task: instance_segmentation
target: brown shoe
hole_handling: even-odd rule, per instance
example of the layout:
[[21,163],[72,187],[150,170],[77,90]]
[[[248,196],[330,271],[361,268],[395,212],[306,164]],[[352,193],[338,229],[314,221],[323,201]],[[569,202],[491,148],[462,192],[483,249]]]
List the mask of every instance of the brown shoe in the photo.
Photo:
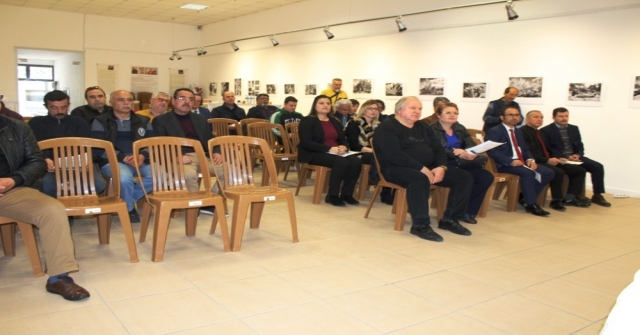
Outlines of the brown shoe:
[[59,280],[52,284],[47,283],[46,288],[47,292],[61,295],[64,299],[72,301],[76,301],[84,299],[90,297],[89,292],[80,286],[74,283],[73,279],[68,276],[61,276]]

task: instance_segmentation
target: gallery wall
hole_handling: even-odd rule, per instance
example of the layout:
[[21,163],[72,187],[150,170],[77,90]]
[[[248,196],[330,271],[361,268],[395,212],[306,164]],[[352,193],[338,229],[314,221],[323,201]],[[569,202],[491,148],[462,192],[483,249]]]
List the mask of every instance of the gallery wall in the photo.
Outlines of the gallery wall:
[[[517,2],[516,10],[521,18],[515,21],[507,22],[504,5],[493,5],[404,17],[408,31],[399,33],[392,19],[380,21],[333,27],[334,39],[327,40],[321,29],[293,34],[275,35],[281,45],[273,47],[267,37],[236,43],[241,50],[234,53],[228,44],[211,48],[201,63],[201,84],[226,81],[242,78],[242,99],[246,96],[248,80],[260,80],[261,90],[268,84],[277,84],[277,93],[271,96],[273,103],[280,104],[284,98],[283,85],[296,83],[296,97],[300,100],[298,110],[306,115],[314,96],[304,96],[304,84],[316,84],[324,88],[334,76],[344,78],[345,90],[352,96],[353,79],[373,79],[373,91],[371,95],[354,96],[362,101],[371,98],[385,99],[389,114],[396,99],[384,97],[384,84],[388,82],[404,83],[405,95],[418,95],[419,77],[445,77],[445,95],[460,106],[460,122],[470,128],[482,128],[481,118],[488,101],[501,97],[510,76],[543,77],[543,96],[532,104],[521,101],[524,113],[535,108],[543,111],[546,123],[550,122],[552,108],[566,106],[571,112],[571,122],[580,126],[587,155],[604,163],[606,168],[606,183],[608,192],[640,196],[640,179],[634,178],[636,167],[620,162],[622,156],[633,157],[632,153],[626,154],[625,143],[632,143],[640,117],[640,109],[629,108],[634,75],[640,77],[640,44],[637,39],[640,32],[640,1],[610,0],[537,0]],[[370,17],[386,16],[449,6],[452,1],[350,1],[308,1],[207,26],[203,30],[202,44],[212,44],[259,35],[271,34],[308,27],[317,27]],[[568,82],[597,81],[604,83],[603,103],[596,107],[572,106],[567,103]],[[480,81],[489,83],[488,99],[481,102],[462,102],[462,82]],[[424,102],[423,116],[431,114],[431,98],[420,97]],[[457,6],[472,1],[454,1]]]

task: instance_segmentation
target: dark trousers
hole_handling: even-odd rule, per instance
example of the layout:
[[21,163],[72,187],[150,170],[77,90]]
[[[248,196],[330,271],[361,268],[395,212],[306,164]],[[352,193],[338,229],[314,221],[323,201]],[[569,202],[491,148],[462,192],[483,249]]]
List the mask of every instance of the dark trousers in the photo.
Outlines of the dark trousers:
[[494,177],[492,173],[482,168],[475,168],[471,169],[463,169],[472,175],[473,179],[473,184],[466,211],[466,213],[473,216],[477,215],[484,200],[486,193],[489,188],[493,183]]
[[[352,155],[345,157],[343,157],[326,153],[314,153],[312,159],[307,163],[314,165],[319,165],[331,168],[329,184],[328,195],[334,196],[345,195],[352,195],[359,177],[362,163],[359,157]],[[342,189],[340,194],[340,185],[343,184]]]
[[[412,220],[414,226],[430,226],[429,209],[430,182],[426,175],[415,169],[404,167],[390,167],[383,170],[384,177],[387,181],[394,183],[407,189],[407,201]],[[446,210],[443,218],[454,219],[462,218],[465,213],[471,192],[473,183],[473,176],[468,171],[453,167],[449,167],[442,181],[436,185],[450,188],[449,196]]]
[[564,195],[562,191],[562,187],[565,174],[569,179],[569,185],[567,190],[567,194],[577,195],[582,193],[582,186],[584,185],[586,170],[580,166],[567,164],[565,165],[559,164],[555,166],[544,163],[538,164],[544,166],[554,171],[555,175],[553,179],[550,182],[550,187],[553,200],[560,200],[564,198]]
[[594,160],[592,160],[586,157],[581,157],[580,159],[584,164],[579,165],[588,171],[591,175],[592,184],[593,188],[593,194],[600,194],[605,193],[604,178],[604,168],[602,164]]
[[541,177],[541,182],[538,182],[535,178],[535,172],[521,166],[516,167],[503,165],[498,168],[499,172],[517,175],[520,177],[520,185],[526,205],[535,205],[537,197],[543,188],[554,178],[554,171],[542,165],[538,165],[536,172],[540,173]]

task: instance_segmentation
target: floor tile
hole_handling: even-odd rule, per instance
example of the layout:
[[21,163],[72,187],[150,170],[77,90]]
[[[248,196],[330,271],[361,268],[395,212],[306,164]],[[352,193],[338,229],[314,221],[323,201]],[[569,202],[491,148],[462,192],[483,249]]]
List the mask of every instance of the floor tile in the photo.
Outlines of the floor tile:
[[533,270],[512,265],[506,262],[495,260],[486,260],[448,270],[450,271],[471,278],[500,289],[510,291],[533,285],[553,278],[550,276]]
[[451,313],[438,318],[426,321],[419,324],[392,332],[390,335],[421,335],[425,334],[436,335],[467,334],[500,335],[506,335],[506,333],[460,313]]

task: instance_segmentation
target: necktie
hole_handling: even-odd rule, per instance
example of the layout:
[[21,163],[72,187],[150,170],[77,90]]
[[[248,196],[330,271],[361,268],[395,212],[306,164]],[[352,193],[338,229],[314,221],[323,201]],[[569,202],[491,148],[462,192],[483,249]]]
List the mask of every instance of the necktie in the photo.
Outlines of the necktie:
[[545,144],[542,139],[539,131],[537,130],[535,131],[536,137],[544,153],[544,156],[547,158],[551,157],[550,156]]
[[509,129],[510,134],[511,138],[513,144],[517,155],[519,160],[525,163],[525,161],[521,152],[513,129]]

